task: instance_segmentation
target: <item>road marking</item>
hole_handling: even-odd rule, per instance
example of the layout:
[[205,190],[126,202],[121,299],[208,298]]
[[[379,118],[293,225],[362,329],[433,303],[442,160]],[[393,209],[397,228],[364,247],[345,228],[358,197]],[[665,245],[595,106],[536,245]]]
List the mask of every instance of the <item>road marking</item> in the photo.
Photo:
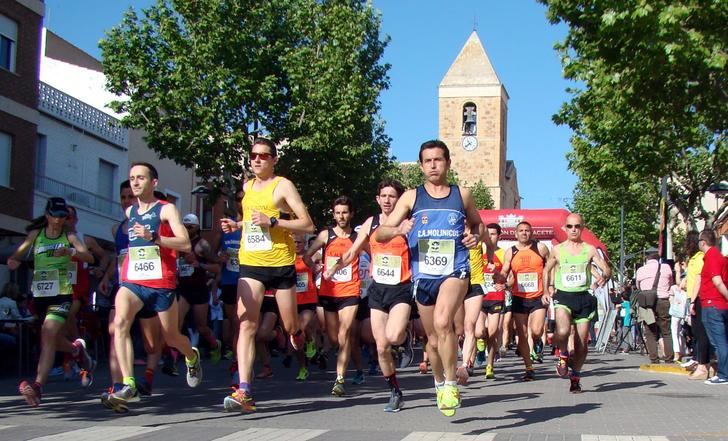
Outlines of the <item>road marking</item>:
[[75,430],[47,436],[35,438],[31,441],[52,441],[66,439],[71,439],[75,441],[96,441],[100,439],[104,441],[117,441],[145,434],[167,428],[168,426],[149,427],[137,426],[94,426],[86,428]]
[[243,431],[233,433],[224,437],[215,439],[214,441],[235,441],[243,439],[254,439],[257,441],[306,441],[328,432],[328,430],[300,429],[285,429],[263,428],[251,428]]
[[15,426],[9,425],[0,425],[0,430],[6,429],[14,427]]
[[620,436],[610,435],[602,435],[584,434],[580,437],[582,441],[669,441],[668,437],[662,436],[626,436],[618,435]]
[[493,441],[496,435],[493,433],[485,433],[477,435],[469,435],[461,433],[449,432],[413,432],[400,441],[479,441]]

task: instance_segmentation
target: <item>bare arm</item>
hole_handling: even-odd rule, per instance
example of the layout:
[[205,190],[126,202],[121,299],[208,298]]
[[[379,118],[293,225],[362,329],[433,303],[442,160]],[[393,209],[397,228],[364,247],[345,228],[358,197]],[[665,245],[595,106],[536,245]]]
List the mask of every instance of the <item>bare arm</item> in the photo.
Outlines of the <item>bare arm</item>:
[[108,267],[109,261],[109,255],[98,243],[94,237],[88,236],[84,236],[84,241],[88,249],[94,256],[98,262],[97,267],[102,270]]
[[[512,248],[508,248],[504,253],[504,261],[503,265],[501,269],[501,273],[507,284],[510,286],[513,282],[509,283],[509,275],[512,257]],[[500,290],[501,290],[499,286],[495,286]],[[505,284],[502,288],[505,289]]]
[[[546,262],[548,262],[550,255],[549,251],[547,247],[541,243],[537,243],[537,247],[541,256],[543,257]],[[542,281],[543,285],[548,286],[551,279],[550,272],[546,271],[545,266],[542,275]]]
[[[463,200],[466,218],[466,232],[463,239],[463,244],[469,248],[473,248],[477,246],[478,242],[482,239],[486,244],[486,249],[492,249],[493,246],[488,235],[482,235],[481,229],[482,225],[482,221],[476,208],[472,195],[471,190],[467,188],[460,188],[461,196]],[[488,257],[490,262],[492,258],[492,253]],[[487,236],[484,238],[480,237],[482,236]]]
[[69,249],[65,248],[57,249],[54,255],[60,254],[61,255],[74,255],[79,260],[91,264],[94,262],[94,257],[89,251],[84,243],[73,233],[67,233],[67,237],[70,243],[75,250],[75,253]]
[[[173,204],[167,204],[162,207],[160,214],[161,220],[167,222],[172,230],[174,237],[166,237],[158,236],[155,243],[163,247],[185,252],[191,252],[191,245],[187,230],[182,223],[178,212],[176,208]],[[149,237],[147,240],[151,240],[151,233],[145,230],[145,234]]]
[[601,270],[602,274],[597,281],[597,286],[603,286],[607,280],[611,278],[612,274],[610,266],[607,263],[599,254],[596,248],[590,245],[589,244],[590,249],[589,253],[592,260],[597,266]]
[[379,242],[387,242],[397,236],[405,236],[413,228],[413,222],[409,217],[415,200],[416,194],[416,190],[407,190],[397,202],[393,211],[387,218],[386,222],[378,227],[375,233],[375,239]]
[[7,261],[7,265],[10,270],[14,270],[18,268],[21,264],[21,260],[28,252],[31,248],[34,242],[40,231],[41,230],[32,230],[26,237],[24,241],[20,244],[16,250],[12,255],[8,257]]
[[554,247],[553,251],[547,260],[545,265],[543,283],[548,288],[544,290],[544,295],[548,294],[550,298],[555,292],[555,287],[553,283],[546,283],[552,281],[551,275],[554,271],[559,259],[558,254],[558,247]]
[[325,246],[327,238],[327,230],[322,230],[314,240],[306,251],[303,257],[304,262],[313,270],[318,273],[315,262],[313,262],[312,257],[316,252]]
[[711,280],[718,291],[722,296],[728,300],[728,289],[725,285],[720,275],[716,275],[711,278]]

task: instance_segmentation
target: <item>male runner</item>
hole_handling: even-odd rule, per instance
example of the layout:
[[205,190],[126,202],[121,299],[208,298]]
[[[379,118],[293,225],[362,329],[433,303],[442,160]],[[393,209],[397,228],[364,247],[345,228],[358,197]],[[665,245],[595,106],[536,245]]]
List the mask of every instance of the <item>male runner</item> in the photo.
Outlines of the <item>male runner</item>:
[[387,242],[398,236],[407,236],[410,250],[414,296],[417,302],[420,316],[428,337],[427,350],[431,364],[436,388],[438,409],[446,416],[453,416],[460,405],[460,395],[456,382],[456,372],[458,344],[453,328],[454,315],[462,303],[468,287],[470,270],[468,249],[477,246],[479,239],[478,233],[481,222],[469,189],[447,184],[447,173],[450,167],[450,156],[448,147],[442,141],[432,140],[421,144],[419,155],[420,167],[425,176],[424,184],[407,192],[398,200],[394,210],[383,225],[378,228],[374,239],[380,242]]
[[309,265],[313,265],[311,258],[318,250],[323,248],[324,272],[319,293],[319,301],[324,310],[326,327],[331,344],[338,347],[336,367],[336,378],[330,394],[341,397],[345,395],[344,382],[345,374],[351,354],[351,329],[357,314],[360,296],[359,259],[358,253],[353,257],[348,265],[342,265],[340,262],[345,252],[349,250],[357,238],[357,233],[352,230],[350,223],[354,213],[352,199],[341,195],[333,202],[333,215],[336,225],[332,228],[321,231],[306,252],[304,259]]
[[[555,268],[555,275],[544,298],[550,298],[554,305],[556,326],[553,338],[555,345],[559,347],[560,354],[556,369],[559,376],[565,379],[569,374],[569,366],[571,366],[570,389],[571,393],[581,393],[580,381],[581,369],[587,356],[590,323],[597,309],[597,299],[588,292],[591,283],[592,271],[592,261],[602,272],[595,282],[601,287],[611,276],[611,269],[596,251],[595,247],[584,242],[581,237],[584,224],[581,215],[574,213],[567,216],[564,228],[568,239],[554,247],[547,262],[545,272],[550,273]],[[575,328],[574,349],[571,354],[568,350],[568,341],[573,323]]]
[[133,366],[133,350],[130,332],[134,318],[140,310],[157,313],[166,344],[177,349],[185,356],[187,368],[187,382],[190,387],[197,387],[202,379],[202,369],[198,350],[192,347],[188,338],[180,334],[178,324],[178,305],[174,291],[176,284],[175,251],[189,252],[191,248],[187,232],[174,205],[156,198],[154,190],[158,183],[158,173],[153,165],[146,163],[132,163],[129,179],[136,202],[126,210],[128,221],[129,248],[121,268],[121,286],[116,294],[115,305],[116,310],[114,340],[116,354],[123,377],[123,388],[108,395],[102,395],[102,404],[120,413],[128,412],[128,401],[136,399],[137,389]]
[[317,324],[316,311],[318,303],[318,291],[315,284],[315,278],[312,270],[305,262],[303,258],[306,250],[306,243],[304,234],[294,234],[294,241],[296,248],[296,260],[295,264],[296,274],[296,284],[297,306],[299,317],[300,326],[305,335],[305,351],[298,350],[296,353],[297,360],[299,364],[299,369],[296,381],[305,381],[309,376],[308,361],[316,355],[316,348],[315,341]]
[[544,330],[546,311],[549,299],[543,297],[544,285],[548,280],[548,273],[544,271],[545,263],[549,256],[549,251],[546,246],[532,239],[532,226],[527,222],[522,222],[517,225],[516,230],[517,243],[505,252],[502,274],[513,273],[514,281],[512,288],[512,311],[516,327],[519,354],[523,358],[526,370],[523,381],[535,381],[535,371],[532,364],[531,353],[529,342],[529,331],[538,355],[541,340]]
[[455,317],[456,334],[464,336],[462,351],[462,363],[456,372],[457,380],[459,385],[466,385],[469,377],[472,373],[473,369],[473,362],[476,350],[476,323],[480,315],[483,302],[484,290],[484,264],[483,247],[480,242],[473,248],[469,249],[470,273],[470,282],[468,291],[465,296],[463,304],[459,307]]
[[399,412],[403,406],[403,396],[396,375],[396,366],[392,356],[392,345],[406,344],[409,337],[407,331],[412,303],[410,262],[408,244],[405,236],[397,236],[387,242],[380,242],[374,239],[374,233],[379,226],[386,222],[397,202],[404,192],[404,187],[397,180],[385,179],[378,184],[376,201],[381,210],[380,214],[370,217],[363,223],[356,240],[352,246],[342,257],[341,262],[334,266],[334,271],[351,263],[367,243],[371,252],[371,276],[373,280],[368,289],[368,301],[371,312],[371,326],[377,348],[378,361],[384,378],[390,389],[390,399],[383,411],[388,412]]
[[256,177],[246,183],[242,202],[243,218],[240,223],[230,219],[221,219],[222,230],[227,233],[242,228],[242,237],[239,256],[238,309],[240,324],[237,352],[240,385],[238,389],[224,399],[224,409],[251,412],[257,410],[251,394],[252,370],[255,357],[255,337],[265,290],[273,290],[285,330],[290,335],[292,346],[297,349],[303,346],[303,334],[299,327],[296,300],[295,247],[291,233],[310,233],[314,231],[314,225],[293,183],[287,179],[275,175],[274,167],[278,160],[276,145],[266,138],[256,138],[253,143],[249,156],[251,168]]
[[35,407],[40,405],[43,386],[46,382],[57,350],[71,353],[82,368],[91,373],[95,364],[86,351],[85,340],[77,339],[72,343],[65,337],[65,327],[72,301],[72,287],[68,274],[69,264],[73,256],[86,263],[94,263],[94,258],[74,233],[64,231],[64,225],[68,212],[65,200],[59,197],[50,197],[47,203],[44,216],[38,221],[38,228],[30,230],[26,238],[7,260],[7,266],[12,271],[19,267],[23,258],[30,249],[33,254],[34,268],[31,289],[36,307],[43,320],[41,331],[41,351],[38,363],[36,377],[33,383],[23,380],[19,385],[19,392],[30,406]]

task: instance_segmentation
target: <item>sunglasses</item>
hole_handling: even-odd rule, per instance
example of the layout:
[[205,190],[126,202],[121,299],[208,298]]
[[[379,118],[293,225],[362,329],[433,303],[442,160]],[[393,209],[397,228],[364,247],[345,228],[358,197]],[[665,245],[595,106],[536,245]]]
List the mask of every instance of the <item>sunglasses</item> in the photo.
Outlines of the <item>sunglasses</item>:
[[564,226],[568,229],[581,229],[582,225],[580,224],[567,224]]
[[249,156],[251,161],[259,158],[262,160],[267,160],[272,159],[273,155],[269,153],[263,153],[251,152]]

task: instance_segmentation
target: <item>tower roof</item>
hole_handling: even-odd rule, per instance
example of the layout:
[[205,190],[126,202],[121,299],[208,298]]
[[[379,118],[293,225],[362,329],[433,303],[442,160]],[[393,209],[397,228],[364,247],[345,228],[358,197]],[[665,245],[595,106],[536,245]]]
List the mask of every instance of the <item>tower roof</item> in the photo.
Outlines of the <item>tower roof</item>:
[[455,60],[442,80],[439,86],[462,86],[485,85],[500,85],[501,83],[491,63],[479,38],[475,30],[473,31]]

